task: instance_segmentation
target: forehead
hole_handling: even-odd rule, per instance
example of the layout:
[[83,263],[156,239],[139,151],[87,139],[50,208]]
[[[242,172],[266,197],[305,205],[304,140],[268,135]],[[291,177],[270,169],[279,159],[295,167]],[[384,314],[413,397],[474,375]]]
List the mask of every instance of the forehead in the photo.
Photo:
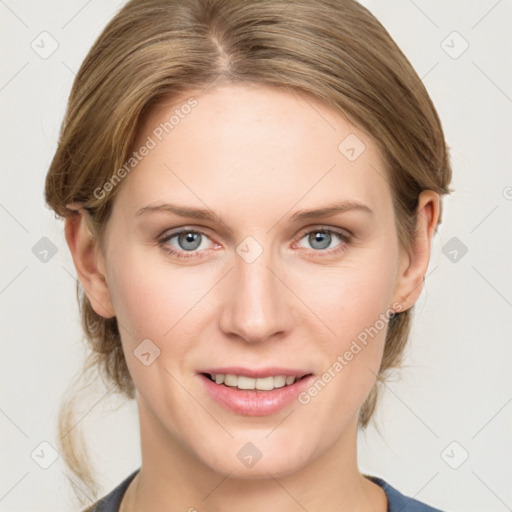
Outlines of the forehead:
[[374,141],[340,115],[310,96],[267,86],[231,86],[191,92],[161,104],[149,113],[140,128],[134,149],[151,146],[124,183],[121,195],[135,210],[154,201],[183,201],[198,207],[208,206],[215,210],[224,208],[255,213],[265,207],[274,211],[277,206],[284,211],[295,205],[299,208],[317,207],[325,202],[350,199],[370,204],[374,210],[389,208],[390,193],[382,159]]

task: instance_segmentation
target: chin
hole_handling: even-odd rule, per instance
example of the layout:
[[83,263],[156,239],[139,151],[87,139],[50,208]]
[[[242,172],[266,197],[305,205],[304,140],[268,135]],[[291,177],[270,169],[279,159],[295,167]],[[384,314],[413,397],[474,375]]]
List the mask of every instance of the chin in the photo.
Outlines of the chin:
[[[228,445],[217,445],[215,449],[201,454],[200,459],[202,463],[214,471],[223,475],[228,475],[232,479],[250,480],[267,479],[272,477],[279,478],[293,474],[305,466],[311,458],[306,452],[304,443],[296,443],[301,448],[284,448],[277,438],[275,442],[270,442],[263,437],[253,442],[246,436],[241,441],[234,441]],[[216,443],[212,439],[212,444]]]

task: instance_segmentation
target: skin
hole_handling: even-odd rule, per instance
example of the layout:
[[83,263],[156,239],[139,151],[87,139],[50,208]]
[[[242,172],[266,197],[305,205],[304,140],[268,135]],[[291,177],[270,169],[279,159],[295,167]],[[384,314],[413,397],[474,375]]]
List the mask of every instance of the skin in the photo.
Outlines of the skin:
[[[229,85],[191,94],[159,106],[144,120],[135,148],[140,147],[158,124],[168,120],[174,109],[193,95],[199,103],[123,180],[108,223],[104,249],[87,232],[84,210],[66,222],[66,236],[79,278],[96,312],[107,318],[115,315],[120,323],[123,348],[137,391],[141,438],[142,468],[124,496],[121,511],[201,510],[216,511],[295,511],[302,507],[311,512],[323,510],[385,512],[387,500],[382,489],[358,472],[356,447],[358,413],[374,383],[382,357],[386,332],[384,327],[306,406],[296,402],[275,414],[258,417],[239,415],[224,408],[210,398],[196,372],[201,368],[234,365],[259,368],[271,365],[307,369],[319,377],[348,349],[355,337],[394,305],[401,311],[410,308],[420,295],[429,260],[431,241],[439,214],[439,196],[428,190],[419,195],[418,238],[408,252],[399,246],[391,197],[381,156],[371,138],[315,99],[269,87]],[[300,210],[316,209],[344,199],[356,200],[370,207],[374,215],[356,210],[290,224],[290,216]],[[180,217],[166,212],[135,215],[140,208],[165,202],[210,209],[222,219],[221,223]],[[205,234],[199,247],[188,260],[171,256],[165,248],[188,251],[176,237],[159,247],[158,237],[182,226]],[[355,134],[367,147],[355,161],[349,161],[337,148],[348,134]],[[132,353],[144,338],[152,340],[162,353],[147,367]],[[247,263],[235,250],[248,235],[256,239],[264,251],[253,263]],[[263,457],[249,469],[235,455],[246,442],[255,443]],[[353,236],[348,243],[333,234],[328,250],[311,239],[320,229],[338,229]]]

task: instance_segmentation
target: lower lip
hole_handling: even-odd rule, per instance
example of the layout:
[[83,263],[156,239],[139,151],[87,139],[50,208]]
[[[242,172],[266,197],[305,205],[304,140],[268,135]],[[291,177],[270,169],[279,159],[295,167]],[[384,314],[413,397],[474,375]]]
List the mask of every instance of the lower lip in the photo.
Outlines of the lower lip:
[[249,416],[264,416],[276,413],[292,403],[303,390],[310,384],[313,379],[313,374],[303,378],[291,385],[278,388],[270,391],[248,390],[241,390],[236,387],[229,387],[221,384],[217,384],[204,375],[200,374],[199,376],[204,383],[207,391],[212,398],[221,405],[238,414]]

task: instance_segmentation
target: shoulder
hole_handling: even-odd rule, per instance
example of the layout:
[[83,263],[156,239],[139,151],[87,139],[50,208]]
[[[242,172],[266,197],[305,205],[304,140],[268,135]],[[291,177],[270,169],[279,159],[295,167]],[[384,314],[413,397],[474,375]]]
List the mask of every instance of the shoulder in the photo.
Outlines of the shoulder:
[[378,477],[367,475],[363,475],[381,487],[386,494],[388,501],[388,512],[444,512],[436,508],[430,506],[413,498],[408,497],[399,492],[398,490],[382,479]]
[[130,483],[139,471],[140,467],[132,473],[109,493],[82,511],[85,512],[118,512],[121,502],[123,496]]

